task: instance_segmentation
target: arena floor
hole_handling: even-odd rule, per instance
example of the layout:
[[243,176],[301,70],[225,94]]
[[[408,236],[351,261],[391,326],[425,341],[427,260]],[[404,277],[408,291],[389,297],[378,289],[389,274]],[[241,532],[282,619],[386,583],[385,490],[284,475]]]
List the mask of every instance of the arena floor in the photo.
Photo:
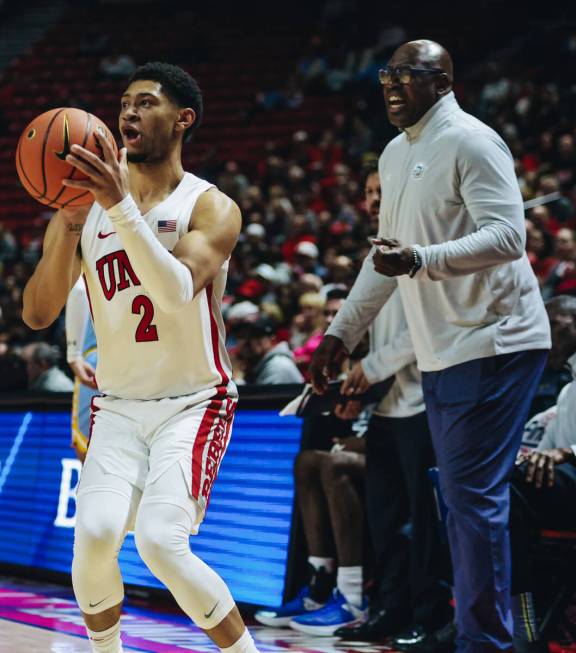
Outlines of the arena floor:
[[[0,653],[90,653],[90,647],[86,638],[81,615],[68,588],[0,577]],[[123,639],[125,651],[138,651],[150,653],[211,653],[219,651],[200,630],[190,625],[189,620],[168,610],[137,606],[132,602],[127,605],[123,619]],[[249,626],[259,649],[263,653],[281,652],[306,653],[378,653],[391,650],[384,646],[367,643],[348,643],[332,638],[312,638],[288,629],[272,629],[259,626]]]

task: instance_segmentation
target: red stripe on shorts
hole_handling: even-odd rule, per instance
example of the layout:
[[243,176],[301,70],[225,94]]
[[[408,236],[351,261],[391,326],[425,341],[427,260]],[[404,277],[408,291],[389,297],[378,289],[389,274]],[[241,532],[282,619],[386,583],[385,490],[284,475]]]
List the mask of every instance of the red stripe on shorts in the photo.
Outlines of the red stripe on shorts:
[[201,479],[203,470],[203,463],[204,451],[208,441],[208,438],[216,420],[218,419],[220,410],[223,402],[223,396],[226,389],[222,386],[218,386],[216,395],[211,401],[204,414],[193,445],[192,464],[192,495],[195,500],[199,499]]

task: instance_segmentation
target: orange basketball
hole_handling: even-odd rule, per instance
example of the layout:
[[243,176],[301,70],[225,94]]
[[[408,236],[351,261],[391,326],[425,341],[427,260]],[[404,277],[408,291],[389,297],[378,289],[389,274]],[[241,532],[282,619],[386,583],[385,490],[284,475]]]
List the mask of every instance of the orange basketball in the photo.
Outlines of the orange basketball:
[[67,206],[71,207],[89,204],[95,200],[89,191],[64,186],[61,182],[64,178],[85,179],[84,175],[65,160],[72,144],[78,144],[96,154],[102,158],[102,150],[94,135],[95,130],[105,136],[117,155],[118,151],[113,135],[103,122],[88,112],[75,108],[58,108],[46,112],[35,118],[24,130],[19,140],[16,152],[16,165],[19,178],[26,191],[37,201],[57,209]]

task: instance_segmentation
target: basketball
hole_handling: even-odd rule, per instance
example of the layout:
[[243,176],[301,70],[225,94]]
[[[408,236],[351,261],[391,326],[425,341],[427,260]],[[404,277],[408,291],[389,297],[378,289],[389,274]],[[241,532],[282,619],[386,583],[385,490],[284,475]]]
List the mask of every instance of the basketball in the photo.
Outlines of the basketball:
[[102,158],[102,150],[94,135],[96,131],[105,136],[117,155],[117,147],[113,135],[104,123],[92,114],[78,108],[57,108],[43,113],[30,122],[21,134],[16,151],[16,167],[19,178],[26,191],[36,200],[55,209],[85,205],[94,202],[93,194],[86,190],[65,187],[61,181],[66,178],[85,179],[84,175],[66,161],[71,145],[78,144]]

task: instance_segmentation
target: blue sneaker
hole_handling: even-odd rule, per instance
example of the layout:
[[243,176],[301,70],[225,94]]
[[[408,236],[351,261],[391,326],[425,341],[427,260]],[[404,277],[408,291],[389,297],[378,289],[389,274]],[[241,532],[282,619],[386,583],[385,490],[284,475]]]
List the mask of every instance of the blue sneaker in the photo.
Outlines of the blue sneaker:
[[345,626],[363,622],[367,619],[368,613],[368,608],[367,601],[364,597],[362,606],[358,608],[347,603],[345,598],[336,588],[331,599],[326,605],[319,609],[293,618],[289,623],[290,627],[296,630],[310,635],[325,636],[331,636],[339,628]]
[[262,624],[268,626],[277,627],[288,626],[293,618],[299,616],[304,615],[312,611],[316,611],[324,605],[317,602],[310,598],[310,590],[308,586],[302,588],[294,599],[277,608],[265,608],[256,612],[254,616],[257,621]]

